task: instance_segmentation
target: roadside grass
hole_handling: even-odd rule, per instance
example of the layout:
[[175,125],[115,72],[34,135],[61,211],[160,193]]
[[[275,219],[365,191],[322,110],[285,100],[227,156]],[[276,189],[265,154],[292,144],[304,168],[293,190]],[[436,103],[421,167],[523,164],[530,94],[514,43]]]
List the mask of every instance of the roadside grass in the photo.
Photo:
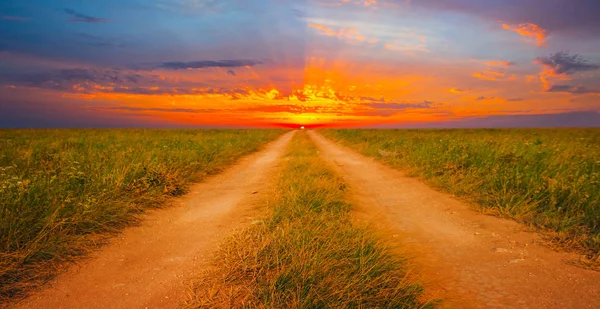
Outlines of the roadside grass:
[[160,206],[169,197],[185,194],[188,184],[220,170],[242,156],[258,150],[262,145],[282,134],[281,130],[0,130],[0,304],[19,297],[51,278],[70,261],[102,243],[114,232],[135,222],[138,214],[148,208]]
[[345,185],[342,179],[335,177],[319,157],[315,147],[304,132],[298,132],[292,141],[284,162],[275,191],[267,200],[270,211],[269,217],[234,235],[222,246],[211,269],[204,273],[194,286],[187,305],[191,308],[433,308],[435,303],[423,299],[421,287],[411,277],[405,260],[391,253],[390,249],[368,229],[354,226],[349,212],[351,207],[345,200]]
[[587,262],[595,263],[600,262],[600,129],[481,129],[477,130],[326,130],[320,131],[326,136],[368,156],[374,157],[394,167],[404,170],[410,175],[422,178],[428,183],[476,203],[486,212],[512,218],[542,229],[555,244],[566,249],[574,249],[587,255]]

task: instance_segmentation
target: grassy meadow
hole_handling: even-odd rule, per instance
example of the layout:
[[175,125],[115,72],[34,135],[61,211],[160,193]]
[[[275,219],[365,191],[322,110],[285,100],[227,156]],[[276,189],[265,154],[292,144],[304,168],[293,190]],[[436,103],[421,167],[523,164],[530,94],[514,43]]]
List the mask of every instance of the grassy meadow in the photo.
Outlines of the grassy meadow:
[[242,156],[257,150],[284,132],[279,130],[0,130],[0,304],[6,299],[18,296],[51,277],[64,263],[100,244],[109,234],[136,221],[136,215],[148,208],[160,206],[167,198],[184,194],[188,184],[220,170]]
[[484,211],[512,218],[547,231],[550,238],[559,245],[586,253],[591,260],[600,261],[600,129],[482,129],[478,130],[322,130],[324,135],[364,154],[378,159],[409,174],[423,179],[430,184],[475,203]]
[[402,308],[432,308],[434,303],[423,300],[421,287],[409,277],[406,261],[391,253],[389,248],[368,229],[353,225],[350,215],[350,206],[345,200],[345,185],[342,179],[334,175],[319,157],[316,149],[305,132],[298,132],[292,141],[273,192],[265,202],[269,205],[269,214],[267,218],[232,236],[222,247],[215,259],[214,268],[203,275],[195,286],[188,306],[192,308]]

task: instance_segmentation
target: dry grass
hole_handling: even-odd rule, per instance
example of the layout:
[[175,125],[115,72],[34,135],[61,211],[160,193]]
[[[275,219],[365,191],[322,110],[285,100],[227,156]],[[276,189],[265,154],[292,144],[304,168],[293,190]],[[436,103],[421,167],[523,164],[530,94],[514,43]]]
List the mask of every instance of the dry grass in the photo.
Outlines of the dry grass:
[[283,131],[239,130],[1,130],[0,135],[0,305],[10,299],[21,297],[31,289],[49,279],[68,262],[101,244],[110,234],[136,221],[136,215],[150,207],[157,207],[170,197],[184,194],[188,184],[218,171],[243,155],[258,150],[262,145],[280,135]]
[[514,129],[510,130],[323,130],[324,135],[367,155],[377,158],[390,165],[407,171],[410,175],[422,178],[430,184],[449,192],[465,198],[478,205],[486,212],[512,218],[540,229],[556,244],[564,248],[577,250],[586,254],[590,263],[600,262],[600,129]]
[[344,199],[346,185],[328,169],[318,157],[315,147],[304,132],[299,132],[291,143],[275,193],[268,200],[271,212],[268,218],[233,236],[222,248],[215,260],[214,267],[203,276],[194,287],[188,306],[194,308],[430,308],[434,306],[433,302],[422,301],[422,287],[409,278],[405,261],[392,253],[370,230],[353,226],[349,212],[350,206]]

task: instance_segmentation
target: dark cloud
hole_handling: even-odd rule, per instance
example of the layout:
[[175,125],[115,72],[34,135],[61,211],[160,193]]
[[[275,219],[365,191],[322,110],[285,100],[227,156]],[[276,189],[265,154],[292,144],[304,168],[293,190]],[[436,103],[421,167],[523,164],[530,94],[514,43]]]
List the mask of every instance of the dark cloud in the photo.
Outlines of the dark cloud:
[[570,112],[554,114],[532,114],[510,115],[494,115],[479,117],[469,117],[447,121],[429,122],[417,122],[398,124],[399,123],[371,126],[375,128],[533,128],[556,127],[600,127],[600,114],[595,111],[584,111],[580,112]]
[[66,8],[63,11],[72,16],[69,20],[70,22],[87,23],[98,23],[107,22],[108,20],[109,19],[103,18],[94,17],[80,13],[72,9]]
[[[109,69],[79,68],[77,69],[66,69],[24,74],[0,74],[0,85],[13,85],[19,87],[27,87],[48,89],[66,92],[87,94],[96,93],[114,93],[148,95],[192,95],[215,94],[222,95],[226,98],[233,100],[242,99],[251,93],[246,89],[222,87],[213,87],[207,84],[177,79],[170,79],[146,72],[138,72],[126,69]],[[256,89],[257,93],[264,94],[266,90]]]
[[72,89],[74,85],[78,84],[95,85],[117,85],[125,86],[129,84],[136,84],[142,79],[141,75],[135,73],[123,72],[117,69],[102,69],[104,70],[81,68],[83,69],[66,69],[44,72],[25,74],[4,78],[18,85],[32,87],[44,88],[60,90],[65,90]]
[[245,108],[240,109],[241,112],[257,112],[274,113],[285,112],[295,114],[300,114],[305,113],[316,112],[316,107],[308,107],[300,105],[290,104],[279,104],[275,105],[271,105]]
[[[162,79],[158,75],[146,74],[142,75],[133,71],[117,69],[102,69],[81,68],[77,69],[66,69],[24,74],[8,75],[0,75],[0,84],[56,90],[68,92],[81,93],[107,92],[137,94],[175,94],[179,93],[186,94],[190,92],[191,87],[188,88],[186,84],[177,83]],[[200,85],[195,84],[196,87]]]
[[120,111],[139,112],[155,112],[176,113],[208,113],[216,111],[215,109],[200,109],[178,108],[149,108],[141,107],[119,106],[115,106],[113,107],[98,107],[93,109],[104,110],[116,110]]
[[18,16],[2,15],[1,17],[0,15],[0,19],[4,20],[15,21],[29,21],[30,19],[30,18]]
[[109,47],[122,48],[127,47],[125,43],[117,39],[104,37],[85,33],[78,33],[78,35],[82,40],[83,44],[95,47]]
[[600,93],[600,90],[593,90],[583,86],[563,85],[553,85],[546,91],[549,92],[565,93],[578,94],[596,94]]
[[412,5],[441,10],[448,10],[477,15],[489,20],[512,24],[527,23],[534,23],[551,32],[562,32],[576,35],[600,37],[600,17],[600,1],[596,0],[499,0],[492,1],[474,0],[419,0],[411,1]]
[[386,102],[384,98],[378,98],[363,96],[362,97],[361,95],[360,100],[365,101],[370,101],[372,103],[386,103]]
[[[389,101],[384,98],[378,98],[362,96],[359,98],[363,106],[368,106],[373,108],[382,109],[395,109],[418,108],[431,108],[441,104],[429,101],[417,102],[405,102]],[[355,101],[355,97],[348,97],[349,101]]]
[[478,97],[474,100],[478,101],[491,100],[495,99],[495,97],[489,97],[482,96]]
[[39,105],[37,101],[32,101],[21,99],[0,100],[0,128],[186,128],[190,127],[207,128],[219,127],[215,125],[206,125],[200,124],[196,125],[179,123],[154,116],[150,114],[126,110],[89,108],[66,100],[49,98],[48,104]]
[[565,74],[569,75],[578,72],[591,71],[600,69],[600,65],[590,63],[577,54],[571,55],[565,52],[559,52],[551,56],[545,57],[540,57],[535,60],[535,62],[551,70],[555,74],[559,75],[561,74]]
[[299,18],[303,18],[307,16],[306,15],[303,11],[296,9],[292,9],[292,11],[293,15]]
[[401,109],[399,110],[406,109],[425,109],[434,108],[440,105],[430,101],[424,101],[422,102],[413,103],[411,102],[407,102],[399,103],[401,102],[383,103],[368,103],[363,105],[378,109],[389,109],[396,110]]
[[236,76],[236,75],[235,71],[231,70],[228,70],[227,73],[228,74],[232,76]]
[[172,70],[185,69],[190,69],[213,68],[233,68],[249,66],[253,66],[264,63],[262,61],[256,60],[222,60],[220,61],[204,61],[182,62],[164,62],[156,66],[155,68],[174,69]]
[[163,11],[185,15],[195,15],[203,13],[205,14],[212,13],[217,13],[227,8],[231,8],[230,6],[236,2],[217,0],[187,1],[189,0],[157,0],[152,2],[149,6]]
[[245,114],[249,112],[274,113],[285,113],[300,114],[307,113],[330,112],[337,112],[337,108],[329,106],[306,106],[295,104],[274,104],[272,105],[267,105],[243,108],[229,109],[201,109],[179,108],[150,108],[125,106],[103,107],[97,107],[94,109],[103,110],[113,110],[133,112],[153,112],[176,113],[202,113],[225,112],[237,114]]

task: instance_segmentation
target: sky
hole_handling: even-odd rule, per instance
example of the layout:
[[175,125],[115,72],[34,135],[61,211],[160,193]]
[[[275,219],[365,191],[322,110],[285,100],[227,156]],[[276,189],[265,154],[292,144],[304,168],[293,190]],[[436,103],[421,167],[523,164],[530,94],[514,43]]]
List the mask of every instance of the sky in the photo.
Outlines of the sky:
[[0,0],[0,127],[336,127],[419,128],[464,127],[541,127],[600,126],[600,0],[200,0]]

